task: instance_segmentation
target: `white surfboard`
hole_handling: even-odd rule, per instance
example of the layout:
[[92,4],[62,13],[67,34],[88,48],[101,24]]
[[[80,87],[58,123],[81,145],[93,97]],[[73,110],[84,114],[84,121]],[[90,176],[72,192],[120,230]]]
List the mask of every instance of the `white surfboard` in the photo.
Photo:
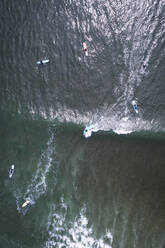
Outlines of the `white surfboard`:
[[92,130],[91,130],[87,128],[85,128],[83,132],[84,137],[87,138],[91,136],[92,134]]
[[87,46],[85,42],[83,42],[83,48],[86,56],[88,56],[88,50]]
[[136,113],[138,114],[139,110],[138,112],[137,102],[134,100],[133,99],[132,104],[133,108]]
[[14,173],[14,170],[15,166],[13,165],[11,165],[9,172],[9,178],[13,178],[12,177]]
[[27,201],[25,201],[22,205],[23,208],[27,206],[30,202],[28,199]]
[[44,60],[38,61],[35,63],[39,65],[48,63],[50,60],[48,59],[46,59]]
[[92,133],[92,132],[96,132],[100,130],[95,127],[93,126],[95,125],[90,125],[86,127],[85,128],[83,132],[83,136],[86,138],[87,138],[91,137]]

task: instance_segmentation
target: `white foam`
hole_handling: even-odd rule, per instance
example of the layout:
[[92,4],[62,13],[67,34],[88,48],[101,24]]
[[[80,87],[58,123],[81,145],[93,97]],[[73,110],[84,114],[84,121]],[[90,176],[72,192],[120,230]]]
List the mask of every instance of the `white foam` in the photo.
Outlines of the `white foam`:
[[46,150],[42,152],[40,159],[38,163],[36,171],[32,178],[31,182],[28,185],[25,191],[25,193],[19,192],[15,192],[16,202],[17,206],[17,210],[22,213],[25,214],[29,208],[27,208],[23,210],[21,206],[24,201],[30,201],[30,206],[34,204],[38,198],[46,192],[47,188],[46,178],[49,171],[52,165],[52,156],[53,150],[52,143],[54,138],[54,134],[52,133],[50,133],[50,138],[47,144],[47,148]]
[[95,247],[100,248],[112,248],[113,237],[111,233],[107,230],[104,236],[98,240],[94,237],[94,233],[92,228],[88,227],[88,220],[86,216],[85,215],[85,208],[82,209],[79,215],[80,216],[77,216],[73,222],[66,223],[66,221],[65,214],[61,215],[57,215],[55,206],[54,205],[48,219],[48,224],[47,229],[49,236],[48,240],[46,242],[45,247],[48,248],[58,247],[79,248]]
[[34,193],[35,197],[34,195],[35,200],[37,198],[45,192],[47,188],[46,179],[46,177],[52,164],[52,152],[53,154],[52,142],[54,138],[53,132],[47,144],[47,150],[42,153],[40,160],[38,164],[36,172],[34,176],[30,185],[28,186],[27,191],[25,195],[33,194]]

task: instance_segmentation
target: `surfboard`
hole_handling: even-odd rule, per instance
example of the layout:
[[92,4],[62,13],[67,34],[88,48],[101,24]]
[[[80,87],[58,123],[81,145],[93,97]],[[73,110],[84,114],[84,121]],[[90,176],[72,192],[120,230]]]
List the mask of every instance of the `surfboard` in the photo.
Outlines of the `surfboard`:
[[31,202],[28,200],[26,201],[22,204],[22,207],[25,207]]
[[83,132],[84,137],[87,138],[91,136],[92,134],[92,130],[85,128]]
[[83,136],[86,138],[92,137],[91,136],[93,132],[97,132],[99,130],[95,127],[97,126],[91,125],[87,126],[86,126],[83,132]]
[[39,65],[48,63],[50,60],[48,59],[44,60],[38,61],[35,63]]
[[88,50],[87,46],[85,42],[83,42],[83,48],[86,56],[88,56]]
[[11,165],[11,167],[9,171],[9,178],[13,178],[12,177],[14,173],[14,165]]
[[137,104],[135,100],[133,100],[132,103],[133,108],[136,113],[138,114],[139,111],[138,110]]

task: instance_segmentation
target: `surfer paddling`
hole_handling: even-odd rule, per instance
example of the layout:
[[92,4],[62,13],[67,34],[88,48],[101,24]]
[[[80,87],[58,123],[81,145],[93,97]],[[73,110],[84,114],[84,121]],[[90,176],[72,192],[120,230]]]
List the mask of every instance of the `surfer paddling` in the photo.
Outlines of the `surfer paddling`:
[[132,102],[132,104],[133,108],[136,113],[138,114],[139,113],[137,105],[137,103],[134,99]]
[[44,59],[46,60],[41,60],[36,62],[37,65],[41,65],[46,64],[50,62],[49,59]]
[[14,165],[11,165],[9,172],[9,178],[13,178],[12,177],[14,173]]
[[85,42],[83,42],[83,48],[86,56],[88,56],[88,50],[87,46]]

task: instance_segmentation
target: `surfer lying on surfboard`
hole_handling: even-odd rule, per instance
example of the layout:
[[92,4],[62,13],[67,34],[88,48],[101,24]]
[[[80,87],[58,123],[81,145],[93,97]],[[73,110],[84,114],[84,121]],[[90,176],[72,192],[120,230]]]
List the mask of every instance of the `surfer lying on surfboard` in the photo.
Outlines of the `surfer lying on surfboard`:
[[14,165],[11,165],[9,172],[9,178],[13,178],[12,177],[14,173]]
[[88,50],[87,46],[85,42],[83,42],[83,48],[86,56],[88,56]]
[[134,100],[133,99],[132,104],[133,108],[136,113],[138,114],[139,110],[138,112],[137,102]]
[[46,60],[41,60],[36,62],[36,64],[41,65],[45,64],[49,62],[49,59],[44,59]]

